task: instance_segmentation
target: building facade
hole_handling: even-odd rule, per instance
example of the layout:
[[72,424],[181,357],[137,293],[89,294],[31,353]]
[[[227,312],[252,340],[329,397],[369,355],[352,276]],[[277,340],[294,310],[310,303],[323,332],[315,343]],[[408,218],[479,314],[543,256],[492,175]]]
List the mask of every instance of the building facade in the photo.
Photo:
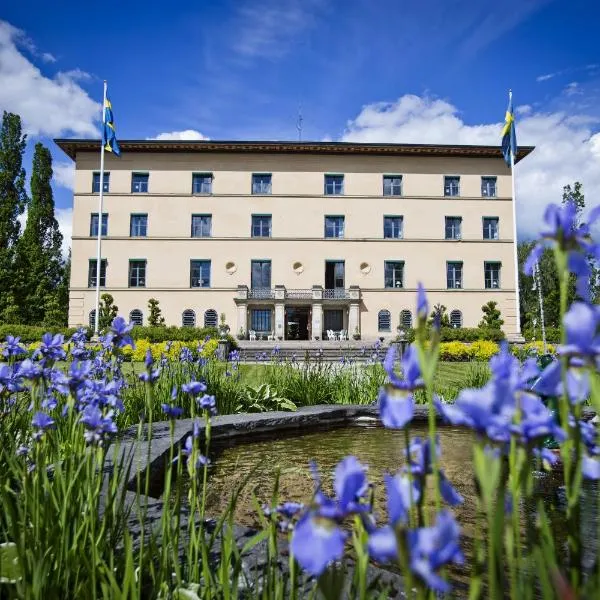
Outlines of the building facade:
[[[445,304],[453,326],[476,327],[482,317],[481,306],[493,299],[498,302],[508,337],[517,336],[513,213],[510,172],[497,146],[435,146],[292,142],[121,141],[121,158],[106,155],[103,214],[98,214],[99,172],[99,142],[61,139],[55,142],[76,164],[74,193],[69,325],[93,324],[95,318],[96,250],[98,227],[102,230],[101,290],[112,294],[121,315],[146,325],[149,298],[157,298],[167,325],[214,325],[222,312],[233,333],[278,339],[326,339],[330,331],[361,335],[363,340],[396,335],[398,328],[413,325],[417,282],[425,284],[431,304]],[[520,148],[517,161],[526,156],[533,148]]]

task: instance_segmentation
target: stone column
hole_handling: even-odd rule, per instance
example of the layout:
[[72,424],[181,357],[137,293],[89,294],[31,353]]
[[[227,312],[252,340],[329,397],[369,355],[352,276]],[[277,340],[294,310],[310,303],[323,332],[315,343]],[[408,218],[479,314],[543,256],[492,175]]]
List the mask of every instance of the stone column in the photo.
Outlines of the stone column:
[[323,324],[323,307],[322,303],[323,297],[323,287],[318,285],[313,285],[312,290],[312,316],[311,327],[312,337],[313,341],[318,336],[321,340]]
[[349,291],[350,301],[348,315],[348,334],[350,340],[352,337],[357,330],[360,334],[360,288],[357,286],[350,286]]
[[284,303],[280,302],[275,302],[275,335],[277,340],[280,337],[284,338],[285,311],[284,308]]
[[248,287],[244,285],[239,285],[237,291],[237,295],[235,301],[237,308],[237,330],[230,333],[237,335],[242,329],[247,338],[248,332],[248,316],[247,312],[248,292]]

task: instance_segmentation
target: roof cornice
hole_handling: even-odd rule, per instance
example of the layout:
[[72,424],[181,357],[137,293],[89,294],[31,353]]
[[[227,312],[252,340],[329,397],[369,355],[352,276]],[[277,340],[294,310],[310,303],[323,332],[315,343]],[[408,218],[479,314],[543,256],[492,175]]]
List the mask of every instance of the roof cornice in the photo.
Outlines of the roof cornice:
[[[149,153],[166,152],[235,153],[307,154],[321,154],[419,156],[461,157],[486,158],[502,158],[501,146],[420,144],[393,144],[334,142],[251,141],[195,140],[191,141],[175,140],[118,140],[122,152],[145,152]],[[74,161],[78,152],[97,152],[100,147],[100,140],[86,139],[72,139],[58,138],[53,141]],[[518,147],[516,163],[534,150],[533,146]]]

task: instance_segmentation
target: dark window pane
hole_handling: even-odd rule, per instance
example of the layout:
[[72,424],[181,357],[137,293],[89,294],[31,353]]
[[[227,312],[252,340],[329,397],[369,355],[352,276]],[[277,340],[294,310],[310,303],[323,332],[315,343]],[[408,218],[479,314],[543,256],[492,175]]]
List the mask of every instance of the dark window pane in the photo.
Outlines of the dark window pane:
[[149,175],[140,173],[132,173],[132,193],[148,193],[148,185]]
[[344,192],[344,175],[325,175],[324,193],[327,195],[342,195]]
[[212,219],[212,215],[192,215],[192,226],[191,237],[211,237]]
[[133,260],[129,262],[129,287],[146,287],[146,260]]
[[212,174],[208,173],[197,173],[192,175],[192,193],[197,194],[212,194]]
[[185,309],[182,314],[182,327],[195,327],[196,321],[196,316],[194,311],[190,309]]
[[496,217],[483,218],[483,239],[491,240],[495,240],[499,238],[499,219]]
[[462,219],[459,217],[445,217],[445,239],[452,239],[456,240],[461,239],[461,227]]
[[383,181],[383,196],[400,196],[402,193],[402,176],[384,176]]
[[258,261],[256,260],[251,262],[251,287],[254,289],[260,289],[271,288],[271,261]]
[[271,229],[272,219],[270,215],[253,215],[252,218],[251,233],[252,237],[271,237]]
[[497,193],[497,177],[482,177],[481,182],[481,193],[483,197],[496,197]]
[[252,174],[252,194],[271,194],[271,174]]
[[147,222],[148,218],[147,215],[143,215],[131,215],[130,226],[130,237],[147,237]]
[[343,216],[325,216],[325,238],[344,238],[344,226],[345,220]]
[[[92,190],[93,193],[99,193],[100,189],[100,174],[99,172],[93,173],[93,177]],[[103,188],[103,192],[108,193],[109,191],[110,173],[104,171]]]
[[500,288],[500,275],[501,263],[495,262],[484,262],[484,267],[485,289],[496,289]]
[[401,261],[385,261],[384,266],[384,287],[389,288],[403,288],[403,271],[404,263]]
[[[90,237],[98,237],[98,213],[92,213],[90,221]],[[103,212],[102,219],[102,231],[101,235],[104,237],[107,236],[108,220],[108,214]]]
[[266,332],[271,332],[271,309],[253,309],[251,312],[251,328],[253,331]]
[[403,236],[403,217],[384,217],[384,238],[393,239],[401,239]]
[[217,327],[218,322],[218,318],[216,310],[212,309],[208,309],[204,314],[204,327]]
[[391,331],[391,313],[387,310],[383,310],[378,312],[378,331]]
[[447,262],[447,289],[462,289],[463,285],[462,276],[462,262]]
[[190,264],[190,287],[195,288],[206,288],[210,287],[210,272],[211,264],[210,260],[192,260]]
[[444,179],[444,196],[460,196],[460,178],[456,176],[446,176]]
[[[88,280],[88,287],[92,287],[92,288],[97,286],[97,259],[89,259]],[[100,270],[100,287],[106,287],[106,279],[107,259],[101,259]]]

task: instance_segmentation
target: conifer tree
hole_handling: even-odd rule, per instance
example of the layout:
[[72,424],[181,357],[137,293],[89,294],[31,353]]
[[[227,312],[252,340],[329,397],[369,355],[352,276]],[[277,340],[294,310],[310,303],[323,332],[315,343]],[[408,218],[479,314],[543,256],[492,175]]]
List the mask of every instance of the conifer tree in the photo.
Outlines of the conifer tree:
[[25,189],[25,172],[22,166],[24,152],[26,144],[26,137],[22,132],[21,120],[19,116],[5,111],[2,118],[2,123],[0,127],[0,319],[15,318],[15,302],[14,293],[15,278],[14,261],[15,247],[19,238],[20,226],[18,218],[24,211],[27,201],[27,197]]
[[24,322],[31,324],[43,323],[46,306],[52,306],[52,310],[55,314],[58,300],[53,300],[57,294],[57,289],[62,279],[63,261],[61,252],[62,238],[56,218],[51,182],[52,176],[52,158],[49,150],[42,143],[37,143],[35,147],[30,185],[31,196],[24,233],[19,240],[16,248],[17,298],[20,304]]

